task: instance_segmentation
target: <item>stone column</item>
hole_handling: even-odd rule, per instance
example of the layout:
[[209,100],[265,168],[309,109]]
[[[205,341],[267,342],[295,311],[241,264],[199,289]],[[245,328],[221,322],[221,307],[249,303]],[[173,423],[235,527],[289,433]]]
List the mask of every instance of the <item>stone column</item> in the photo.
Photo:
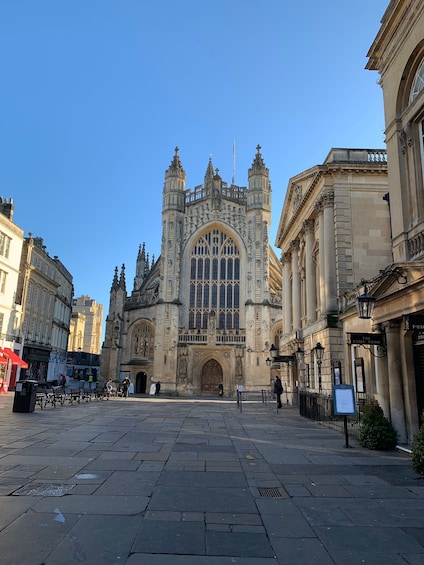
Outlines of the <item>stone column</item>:
[[317,213],[319,251],[319,281],[319,306],[320,316],[324,315],[326,311],[325,296],[326,298],[325,289],[326,284],[325,275],[325,259],[324,236],[324,232],[323,209],[321,200],[315,204],[315,209]]
[[313,256],[314,236],[315,224],[314,220],[307,220],[303,222],[303,226],[305,234],[305,269],[306,291],[306,308],[307,322],[310,323],[316,320],[316,276],[315,261]]
[[389,382],[388,373],[387,356],[376,358],[377,382],[377,396],[380,407],[382,408],[385,416],[390,420],[390,397]]
[[282,290],[283,292],[283,333],[286,334],[291,332],[292,326],[292,304],[291,281],[291,253],[285,253],[282,258],[283,272]]
[[[402,374],[406,376],[404,380],[405,413],[406,431],[407,429],[408,442],[411,442],[415,434],[418,432],[420,424],[420,415],[418,413],[417,392],[415,378],[415,371],[410,369],[414,367],[413,342],[413,331],[401,331],[400,335],[401,347],[399,354],[402,364]],[[409,373],[412,378],[406,377]]]
[[388,376],[389,382],[390,410],[390,419],[398,434],[400,443],[406,443],[407,439],[406,432],[405,417],[404,398],[400,354],[400,327],[399,323],[389,322],[384,324],[386,333],[387,353]]
[[323,249],[325,258],[324,262],[325,268],[324,281],[325,279],[325,309],[324,313],[337,311],[337,295],[336,272],[335,230],[334,221],[334,191],[330,190],[326,190],[323,195],[322,199],[324,228],[323,226],[324,240],[323,239],[324,247]]
[[291,242],[292,260],[292,329],[297,331],[301,326],[301,279],[299,267],[299,253],[300,243],[297,239]]

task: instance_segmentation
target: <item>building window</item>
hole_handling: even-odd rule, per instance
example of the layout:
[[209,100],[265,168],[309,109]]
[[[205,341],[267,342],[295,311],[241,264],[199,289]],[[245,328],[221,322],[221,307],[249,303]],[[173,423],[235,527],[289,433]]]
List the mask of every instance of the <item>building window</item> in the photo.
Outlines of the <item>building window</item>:
[[410,105],[424,88],[424,58],[420,64],[416,72],[412,85],[410,93],[409,103]]
[[9,255],[9,254],[11,238],[4,233],[0,231],[0,255],[8,259]]
[[189,329],[206,329],[208,324],[208,316],[212,309],[215,313],[218,324],[218,328],[222,330],[233,329],[239,330],[240,282],[240,253],[233,239],[223,231],[214,229],[199,238],[193,247],[191,257],[189,307]]
[[3,294],[5,293],[6,289],[6,284],[7,274],[5,271],[1,270],[0,271],[0,293]]
[[154,331],[152,326],[148,323],[142,322],[137,328],[134,332],[132,338],[132,357],[142,358],[153,359]]

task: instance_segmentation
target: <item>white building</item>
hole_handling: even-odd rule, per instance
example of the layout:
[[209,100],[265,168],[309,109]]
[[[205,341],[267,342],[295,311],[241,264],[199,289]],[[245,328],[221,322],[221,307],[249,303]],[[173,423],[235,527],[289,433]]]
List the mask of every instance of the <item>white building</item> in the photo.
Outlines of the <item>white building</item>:
[[0,361],[0,381],[6,383],[7,386],[14,386],[15,380],[19,377],[20,369],[26,365],[21,358],[23,353],[22,348],[21,321],[22,313],[21,305],[16,303],[16,294],[18,283],[20,264],[23,242],[23,230],[13,222],[14,205],[12,199],[0,198]]

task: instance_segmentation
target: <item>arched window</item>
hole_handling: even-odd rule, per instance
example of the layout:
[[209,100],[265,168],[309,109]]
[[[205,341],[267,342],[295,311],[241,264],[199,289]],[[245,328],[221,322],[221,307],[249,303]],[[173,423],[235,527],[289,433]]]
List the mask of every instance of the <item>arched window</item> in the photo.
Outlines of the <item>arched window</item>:
[[132,356],[134,357],[152,359],[153,357],[154,333],[153,326],[146,322],[141,322],[134,331],[132,335]]
[[420,64],[416,72],[412,85],[410,93],[409,103],[411,104],[419,94],[424,88],[424,58]]
[[207,328],[208,320],[208,315],[211,310],[215,311],[219,329],[223,330],[234,329],[239,330],[240,254],[237,246],[232,238],[226,233],[218,229],[213,229],[199,238],[193,247],[191,257],[191,270],[189,312],[189,329],[196,329]]

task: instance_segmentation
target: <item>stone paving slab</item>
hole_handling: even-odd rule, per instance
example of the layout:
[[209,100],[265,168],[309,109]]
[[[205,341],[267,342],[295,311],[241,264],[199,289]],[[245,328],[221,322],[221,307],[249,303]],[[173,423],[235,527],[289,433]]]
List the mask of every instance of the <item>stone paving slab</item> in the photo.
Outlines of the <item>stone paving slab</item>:
[[414,473],[409,456],[397,452],[383,453],[364,450],[351,440],[351,449],[344,448],[344,435],[299,417],[295,408],[286,407],[278,412],[261,405],[250,406],[240,414],[234,401],[145,397],[77,404],[25,414],[12,413],[13,395],[0,397],[0,528],[0,565],[211,565],[424,565],[424,478]]

